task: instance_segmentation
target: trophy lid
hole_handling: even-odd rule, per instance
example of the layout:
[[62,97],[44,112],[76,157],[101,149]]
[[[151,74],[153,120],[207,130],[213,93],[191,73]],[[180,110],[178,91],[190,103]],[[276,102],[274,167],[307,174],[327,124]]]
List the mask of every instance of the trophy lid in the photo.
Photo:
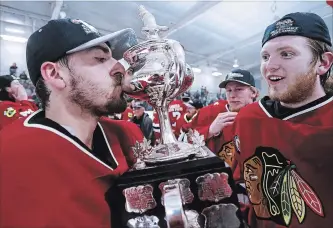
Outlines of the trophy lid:
[[140,5],[139,8],[139,15],[144,25],[142,29],[143,34],[145,34],[148,40],[156,40],[161,39],[160,34],[161,32],[166,31],[169,29],[167,26],[163,26],[157,25],[155,18],[143,5]]

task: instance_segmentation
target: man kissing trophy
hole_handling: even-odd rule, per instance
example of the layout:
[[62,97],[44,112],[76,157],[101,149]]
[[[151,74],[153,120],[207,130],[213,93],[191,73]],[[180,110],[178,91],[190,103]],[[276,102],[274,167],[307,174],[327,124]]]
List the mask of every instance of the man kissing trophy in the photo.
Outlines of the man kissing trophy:
[[174,40],[161,38],[160,33],[167,30],[167,27],[157,25],[154,16],[141,5],[139,9],[144,26],[142,30],[147,37],[147,41],[138,44],[131,48],[124,54],[124,58],[127,63],[132,74],[132,80],[133,92],[128,95],[134,98],[146,101],[154,107],[159,116],[161,132],[161,143],[154,147],[150,147],[150,142],[146,140],[142,143],[138,143],[133,149],[136,157],[136,163],[133,169],[118,178],[113,186],[106,195],[111,211],[111,219],[112,227],[148,228],[217,228],[221,227],[236,228],[243,227],[243,223],[240,215],[239,206],[230,167],[225,167],[225,163],[206,148],[202,137],[196,132],[191,135],[193,144],[184,143],[176,140],[172,131],[167,110],[169,102],[189,89],[192,84],[194,77],[192,70],[185,62],[185,52],[180,43]]

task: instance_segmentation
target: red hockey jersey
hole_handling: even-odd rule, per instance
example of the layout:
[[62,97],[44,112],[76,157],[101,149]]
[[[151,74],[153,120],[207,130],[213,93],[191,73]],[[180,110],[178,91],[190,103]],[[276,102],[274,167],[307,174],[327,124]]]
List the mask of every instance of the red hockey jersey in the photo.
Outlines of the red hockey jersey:
[[[199,132],[200,135],[203,135],[205,140],[207,139],[209,131],[209,128],[211,124],[217,116],[219,113],[228,111],[227,102],[225,101],[221,101],[217,102],[214,102],[216,103],[204,107],[199,110],[195,118],[185,124],[186,120],[184,123],[184,117],[181,117],[179,123],[177,123],[178,129],[178,133],[182,128],[186,130],[190,128]],[[208,146],[214,153],[215,143],[213,146],[212,142],[210,146],[208,144]],[[219,150],[220,147],[217,144],[216,146]]]
[[176,121],[174,133],[176,138],[180,138],[179,137],[182,131],[183,132],[188,132],[189,129],[193,129],[192,123],[195,122],[196,118],[197,118],[198,112],[191,117],[193,118],[188,119],[187,115],[189,114],[187,113],[182,114],[180,118]]
[[15,120],[21,118],[26,117],[31,114],[38,109],[38,108],[35,103],[26,100],[24,101],[17,102],[7,101],[0,101],[0,130],[5,126],[11,123]]
[[127,107],[125,111],[122,113],[121,118],[121,119],[126,121],[130,121],[130,119],[134,116],[133,109],[132,109],[128,107]]
[[41,228],[55,227],[68,228],[78,227],[83,228],[110,228],[110,212],[104,196],[113,178],[127,171],[133,162],[132,149],[136,141],[143,141],[143,136],[140,130],[132,123],[119,120],[115,121],[105,118],[101,119],[96,128],[93,138],[93,147],[92,151],[79,140],[58,124],[50,120],[43,118],[43,112],[37,111],[26,119],[21,119],[8,126],[0,132],[0,219],[0,227]]
[[[179,100],[174,100],[170,102],[168,109],[169,117],[171,126],[173,131],[177,130],[176,129],[177,120],[185,113],[186,113],[187,108],[183,101]],[[155,137],[158,140],[160,137],[160,130],[159,119],[157,114],[155,110],[153,113],[153,129]]]
[[251,227],[294,227],[321,228],[332,227],[333,221],[333,196],[332,192],[333,186],[332,178],[333,150],[333,97],[327,96],[289,114],[281,110],[283,116],[277,118],[272,110],[277,110],[274,103],[270,107],[265,99],[241,109],[234,123],[234,142],[237,150],[236,158],[241,165],[242,176],[245,182],[249,198],[253,206],[253,211],[257,218],[251,221]]
[[169,116],[172,128],[174,131],[176,128],[176,123],[178,119],[180,119],[181,116],[186,113],[187,109],[187,108],[184,102],[180,100],[175,100],[171,101],[168,108]]
[[[204,136],[205,140],[207,139],[209,131],[209,128],[212,123],[218,115],[220,113],[226,112],[229,111],[227,101],[223,100],[219,100],[221,101],[218,101],[213,104],[206,106],[201,109],[200,110],[198,116],[197,121],[192,124],[192,127],[198,131],[198,132]],[[214,152],[213,148],[209,148],[213,151]]]
[[233,140],[234,134],[232,126],[225,127],[222,133],[209,139],[207,139],[209,132],[209,128],[212,123],[218,115],[220,113],[229,112],[228,105],[227,101],[223,100],[214,103],[199,110],[198,116],[192,123],[192,128],[198,131],[200,135],[203,135],[206,142],[206,146],[214,153],[223,160],[232,168],[235,181],[238,183],[240,179],[240,170],[234,158],[235,154],[235,148]]
[[158,115],[156,111],[154,109],[153,114],[153,130],[155,138],[158,141],[160,138],[160,127]]

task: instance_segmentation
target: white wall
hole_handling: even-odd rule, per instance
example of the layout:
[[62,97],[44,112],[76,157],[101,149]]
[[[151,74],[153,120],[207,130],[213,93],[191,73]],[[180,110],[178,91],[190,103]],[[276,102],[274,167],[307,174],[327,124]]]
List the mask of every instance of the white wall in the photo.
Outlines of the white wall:
[[[195,91],[200,90],[202,86],[207,87],[207,90],[211,93],[219,93],[220,91],[219,85],[224,79],[228,72],[226,71],[219,70],[213,67],[206,65],[208,66],[200,66],[199,68],[201,69],[201,73],[194,73],[194,81],[192,86],[190,90]],[[212,73],[216,71],[217,71],[223,74],[220,76],[213,76]]]
[[222,77],[217,77],[207,74],[200,73],[200,74],[195,73],[194,81],[192,86],[190,90],[193,91],[199,90],[200,92],[201,86],[207,87],[208,91],[212,93],[216,93],[220,91],[219,87],[218,86],[222,79],[220,78]]
[[268,94],[268,87],[267,83],[263,78],[261,81],[261,86],[260,97],[267,96]]
[[21,43],[9,41],[4,40],[0,38],[0,69],[1,75],[5,74],[9,74],[9,68],[12,64],[12,63],[16,62],[18,69],[17,68],[17,72],[18,76],[23,70],[26,70],[27,75],[28,74],[26,64],[26,43]]

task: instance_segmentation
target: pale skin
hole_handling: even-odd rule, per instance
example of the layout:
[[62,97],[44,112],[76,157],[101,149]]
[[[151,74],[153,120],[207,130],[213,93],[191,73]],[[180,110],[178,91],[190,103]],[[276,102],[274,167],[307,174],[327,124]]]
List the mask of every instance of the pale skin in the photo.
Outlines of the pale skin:
[[26,91],[22,84],[17,80],[13,80],[11,83],[10,87],[7,87],[6,90],[11,96],[15,98],[16,101],[20,101],[27,100],[28,98]]
[[209,130],[208,139],[218,134],[226,127],[232,125],[237,114],[240,109],[246,105],[253,103],[254,98],[256,98],[259,92],[255,88],[251,88],[250,86],[237,82],[229,82],[226,86],[226,96],[230,111],[230,112],[219,113],[218,115],[210,126]]
[[190,120],[197,112],[198,111],[194,108],[190,107],[187,108],[187,113],[185,114],[187,119]]
[[[312,52],[307,42],[307,38],[299,36],[281,36],[268,41],[263,47],[261,51],[261,73],[268,84],[269,90],[269,96],[273,99],[281,102],[281,105],[291,108],[296,108],[301,107],[326,95],[320,83],[320,79],[319,75],[325,74],[329,69],[333,61],[333,53],[327,52],[322,55],[322,59],[312,63]],[[282,80],[276,81],[271,80],[275,77],[283,78]]]
[[134,117],[135,115],[138,119],[139,118],[144,114],[145,108],[141,107],[134,107],[133,110]]
[[[87,107],[74,102],[70,95],[73,93],[73,84],[70,80],[79,80],[75,89],[82,92],[81,96],[91,105],[96,109],[103,110],[107,103],[111,101],[117,101],[122,99],[122,92],[129,88],[129,84],[130,80],[126,74],[123,66],[116,60],[112,57],[112,53],[109,47],[105,43],[98,46],[69,55],[69,65],[74,74],[66,67],[56,62],[44,62],[41,67],[41,74],[48,88],[51,92],[49,105],[45,111],[45,116],[61,125],[68,126],[72,128],[76,136],[86,145],[91,149],[93,134],[100,116],[95,114]],[[125,107],[126,109],[126,102],[124,101]]]

